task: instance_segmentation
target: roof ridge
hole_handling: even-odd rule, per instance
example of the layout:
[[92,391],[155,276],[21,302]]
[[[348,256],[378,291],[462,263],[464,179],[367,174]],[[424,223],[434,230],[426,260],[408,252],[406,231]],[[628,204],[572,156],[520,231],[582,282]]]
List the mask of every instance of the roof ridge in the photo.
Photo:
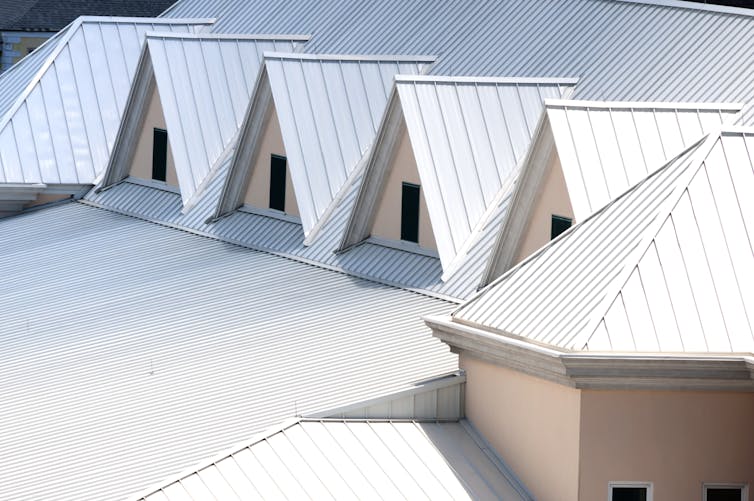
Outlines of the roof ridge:
[[[663,172],[678,160],[687,163],[675,184],[671,194],[660,203],[654,215],[653,221],[649,224],[644,236],[625,261],[623,268],[615,279],[610,283],[615,286],[603,298],[594,310],[583,331],[574,338],[569,348],[583,350],[594,335],[612,305],[621,293],[641,260],[657,237],[658,233],[682,198],[689,185],[704,164],[704,160],[720,138],[720,131],[706,135],[667,162],[644,180],[619,197],[623,198],[643,185],[650,179]],[[608,206],[594,214],[602,213]]]

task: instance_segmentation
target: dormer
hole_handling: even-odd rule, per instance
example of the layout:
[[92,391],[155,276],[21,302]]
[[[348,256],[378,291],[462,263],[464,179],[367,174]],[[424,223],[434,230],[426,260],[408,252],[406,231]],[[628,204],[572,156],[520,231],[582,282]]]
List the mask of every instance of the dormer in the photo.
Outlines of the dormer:
[[568,100],[548,100],[542,122],[523,167],[509,211],[496,243],[481,285],[487,284],[573,225],[583,221],[709,132],[734,121],[741,109],[741,104],[594,102]]
[[[419,76],[398,76],[375,144],[369,156],[359,195],[340,248],[344,250],[368,238],[391,242],[404,248],[434,251],[440,256],[445,279],[459,266],[469,251],[472,243],[514,177],[527,150],[546,98],[559,98],[576,83],[574,79],[513,79]],[[408,225],[419,230],[408,234],[403,231]]]
[[[320,55],[293,53],[266,53],[265,60],[216,213],[217,218],[242,206],[272,216],[282,215],[297,216],[303,227],[306,245],[310,244],[358,173],[362,159],[373,141],[388,99],[394,76],[400,73],[419,74],[433,62],[435,58],[419,56],[378,56]],[[274,194],[284,192],[285,211],[273,207]]]
[[262,53],[266,50],[291,49],[308,38],[300,36],[238,35],[169,35],[152,33],[148,35],[113,153],[100,188],[105,188],[125,178],[180,192],[185,212],[195,204],[210,177],[231,154],[259,72]]

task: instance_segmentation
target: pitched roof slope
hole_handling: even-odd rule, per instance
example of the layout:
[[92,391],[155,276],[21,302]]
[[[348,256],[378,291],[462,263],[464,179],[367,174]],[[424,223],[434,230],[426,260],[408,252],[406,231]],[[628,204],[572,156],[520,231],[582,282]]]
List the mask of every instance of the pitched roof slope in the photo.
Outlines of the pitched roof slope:
[[500,79],[455,77],[401,76],[396,79],[395,90],[389,110],[383,122],[378,143],[370,154],[364,181],[343,247],[356,243],[368,235],[377,205],[391,162],[389,151],[394,147],[396,131],[402,118],[405,122],[416,162],[439,255],[446,273],[450,271],[457,255],[463,252],[471,236],[504,187],[509,187],[520,162],[524,157],[540,116],[545,99],[559,96],[576,83],[574,79]]
[[634,185],[706,134],[727,123],[732,124],[743,105],[706,103],[644,103],[557,101],[546,102],[547,117],[549,121],[576,219],[583,220]]
[[277,50],[290,51],[307,40],[306,36],[280,36],[258,35],[242,37],[202,35],[188,36],[170,36],[151,34],[146,40],[169,134],[169,140],[184,204],[190,201],[222,154],[235,138],[243,119],[258,76],[264,52]]
[[3,397],[1,470],[13,482],[0,482],[0,499],[121,499],[248,438],[290,416],[336,407],[413,387],[409,383],[456,370],[458,361],[422,324],[420,314],[446,311],[449,303],[429,297],[143,221],[73,202],[0,220],[0,269],[4,278],[0,296],[2,319],[0,389]]
[[[369,4],[331,0],[228,2],[217,0],[182,0],[165,14],[171,17],[209,15],[219,18],[213,30],[219,32],[250,32],[309,33],[314,36],[306,51],[325,53],[420,53],[437,55],[440,59],[430,73],[441,75],[478,75],[520,77],[582,77],[574,98],[596,100],[718,102],[746,102],[754,100],[754,90],[749,73],[741,69],[754,66],[754,17],[751,10],[667,0],[660,2],[601,0],[562,1],[558,0],[529,0],[517,2],[453,2],[388,0]],[[433,23],[425,22],[430,15]]]
[[[414,74],[423,72],[435,59],[431,56],[389,56],[311,55],[278,53],[265,55],[265,70],[255,97],[270,93],[277,113],[293,186],[305,236],[309,234],[328,210],[374,139],[388,99],[394,76],[400,73]],[[247,155],[237,154],[226,183],[226,191],[234,185],[243,185],[244,173],[248,173]],[[263,121],[264,114],[252,106],[249,111],[245,134],[239,141],[253,143],[252,132],[258,128],[251,121]],[[265,107],[270,105],[269,100],[260,100],[259,106]],[[224,206],[229,202],[224,200],[220,203]]]
[[754,147],[752,130],[729,130],[700,141],[623,196],[567,232],[488,287],[453,314],[455,320],[571,350],[650,352],[673,352],[754,353],[754,275],[754,257],[752,239],[754,224],[749,216],[754,195],[754,163],[750,154]]
[[106,166],[130,89],[145,33],[156,30],[188,32],[199,26],[207,25],[208,21],[100,18],[79,18],[57,41],[44,63],[0,121],[0,183],[92,184],[95,178]]
[[468,422],[444,422],[296,419],[269,431],[242,447],[213,459],[210,464],[206,464],[135,499],[146,501],[170,501],[182,499],[244,499],[250,497],[268,499],[487,499],[526,500],[531,498],[496,455],[481,441],[478,434]]

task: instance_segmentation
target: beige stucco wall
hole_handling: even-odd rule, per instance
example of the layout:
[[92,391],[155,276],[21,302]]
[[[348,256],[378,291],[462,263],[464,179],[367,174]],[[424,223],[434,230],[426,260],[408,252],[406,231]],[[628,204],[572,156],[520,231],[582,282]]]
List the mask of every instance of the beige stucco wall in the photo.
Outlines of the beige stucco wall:
[[553,153],[539,196],[535,204],[522,240],[520,244],[514,264],[523,260],[545,244],[550,241],[551,231],[551,215],[557,215],[573,219],[573,213],[561,165],[557,153]]
[[[259,208],[269,208],[270,173],[271,155],[286,156],[280,127],[277,115],[273,105],[268,116],[264,130],[261,137],[261,142],[254,159],[250,178],[244,198],[244,203]],[[299,216],[299,212],[290,174],[290,168],[286,167],[286,183],[285,212],[292,215]]]
[[519,478],[537,499],[542,501],[553,500],[561,501],[576,500],[578,495],[580,391],[479,360],[467,354],[462,354],[459,359],[460,367],[466,371],[466,415],[511,467]]
[[[391,240],[400,240],[402,187],[402,183],[406,182],[421,185],[415,159],[406,127],[403,124],[401,136],[390,163],[388,178],[381,196],[377,204],[377,210],[371,231],[371,235]],[[425,248],[435,250],[437,249],[427,208],[423,187],[420,192],[419,227],[419,245]]]
[[581,444],[580,499],[584,501],[603,501],[606,497],[608,482],[618,480],[651,481],[654,485],[654,500],[659,501],[701,500],[702,482],[743,482],[749,484],[750,494],[754,485],[754,393],[656,391],[605,391],[583,390],[581,400]]
[[[144,122],[140,136],[138,141],[129,175],[143,179],[152,179],[153,128],[167,129],[160,100],[159,92],[156,87],[150,99],[149,107]],[[172,152],[170,145],[170,132],[168,129],[168,141],[166,182],[170,186],[179,187]]]

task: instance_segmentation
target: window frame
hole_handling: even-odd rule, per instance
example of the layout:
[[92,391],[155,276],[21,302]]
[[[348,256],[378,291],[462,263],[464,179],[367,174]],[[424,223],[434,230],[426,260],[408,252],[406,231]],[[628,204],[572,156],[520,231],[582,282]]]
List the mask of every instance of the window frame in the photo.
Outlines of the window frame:
[[721,489],[733,489],[737,488],[741,490],[741,501],[748,501],[748,484],[744,483],[718,482],[704,482],[702,486],[702,501],[707,501],[707,490],[711,488],[714,489],[718,488]]
[[[168,151],[169,147],[168,130],[158,127],[153,127],[152,161],[151,180],[160,183],[167,183],[168,165]],[[164,179],[157,179],[155,176],[156,154],[156,138],[158,133],[164,133],[165,142],[164,149]]]
[[608,484],[608,501],[613,501],[613,488],[647,488],[647,494],[646,501],[653,501],[653,483],[644,481],[609,481]]
[[[401,186],[401,213],[399,235],[400,233],[400,241],[407,242],[418,245],[420,240],[421,210],[421,185],[405,181],[402,181]],[[416,189],[417,198],[416,199],[416,240],[413,240],[404,238],[404,196],[407,187],[409,188]]]

